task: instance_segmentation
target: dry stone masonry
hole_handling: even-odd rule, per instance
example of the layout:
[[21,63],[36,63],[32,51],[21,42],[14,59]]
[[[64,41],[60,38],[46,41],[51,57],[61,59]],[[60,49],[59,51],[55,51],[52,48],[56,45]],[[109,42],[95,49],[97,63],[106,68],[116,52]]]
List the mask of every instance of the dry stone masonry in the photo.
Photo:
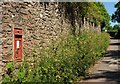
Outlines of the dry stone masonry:
[[2,6],[3,10],[2,26],[3,26],[3,46],[3,61],[5,62],[14,60],[13,59],[13,29],[16,28],[22,28],[24,32],[23,33],[23,48],[24,54],[25,52],[28,56],[30,55],[30,51],[33,47],[38,45],[42,48],[44,47],[48,47],[48,46],[50,43],[51,42],[57,38],[61,35],[66,35],[68,34],[70,30],[70,26],[71,26],[68,21],[64,18],[64,13],[60,12],[58,8],[58,4],[56,3],[49,3],[31,2],[32,3],[26,2],[21,3],[15,2],[4,2]]
[[[3,68],[2,57],[2,2],[0,2],[0,81],[2,80],[3,69],[2,71]],[[0,82],[0,83],[1,83],[1,82]]]

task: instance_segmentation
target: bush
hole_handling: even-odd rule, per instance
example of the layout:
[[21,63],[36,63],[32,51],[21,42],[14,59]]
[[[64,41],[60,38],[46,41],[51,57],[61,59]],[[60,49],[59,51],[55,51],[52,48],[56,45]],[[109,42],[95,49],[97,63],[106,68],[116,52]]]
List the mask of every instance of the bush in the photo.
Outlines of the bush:
[[45,49],[41,56],[38,55],[34,48],[33,50],[33,54],[32,54],[34,58],[34,63],[30,63],[25,60],[22,64],[18,64],[11,62],[13,63],[8,63],[6,66],[8,70],[7,72],[4,76],[3,83],[7,82],[22,83],[27,82],[31,82],[49,83],[47,84],[56,83],[73,83],[75,80],[79,80],[80,77],[85,76],[88,69],[88,68],[98,60],[106,50],[109,44],[109,35],[105,33],[99,33],[84,31],[85,32],[81,32],[79,36],[75,36],[71,35],[67,37],[63,38],[64,37],[59,38],[56,42],[53,42],[49,48]]
[[109,30],[106,32],[110,34],[110,36],[115,37],[117,35],[118,31],[119,30]]
[[115,37],[119,39],[120,39],[120,30],[119,28],[117,35]]

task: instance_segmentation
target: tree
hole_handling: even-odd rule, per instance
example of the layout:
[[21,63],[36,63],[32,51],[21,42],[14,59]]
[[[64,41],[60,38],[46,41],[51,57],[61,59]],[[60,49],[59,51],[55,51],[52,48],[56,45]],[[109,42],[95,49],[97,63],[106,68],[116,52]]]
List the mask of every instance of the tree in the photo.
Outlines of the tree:
[[[116,5],[115,3],[115,8],[117,8],[117,9],[113,15],[112,16],[112,20],[113,22],[117,22],[120,23],[120,0]],[[117,37],[118,38],[120,38],[120,25],[119,27]],[[119,26],[114,26],[117,28]]]
[[[65,17],[67,17],[71,23],[73,27],[75,23],[74,19],[75,21],[76,17],[79,21],[80,19],[80,27],[85,27],[86,23],[86,22],[93,25],[94,28],[94,24],[96,26],[100,25],[102,27],[100,28],[108,27],[109,25],[110,17],[108,13],[107,12],[107,11],[104,6],[103,3],[97,2],[67,2],[65,3],[60,3],[61,7],[63,7],[65,11]],[[73,32],[76,30],[74,27]]]
[[101,26],[101,28],[108,27],[109,25],[110,17],[108,13],[103,4],[104,3],[96,2],[88,2],[86,3],[85,1],[84,3],[80,3],[79,6],[79,7],[81,10],[80,9],[80,14],[82,17],[89,18],[90,22],[91,22],[97,25],[100,24]]
[[112,21],[114,22],[118,21],[116,22],[120,23],[120,0],[116,5],[115,3],[115,8],[117,8],[117,9],[112,16]]
[[107,29],[108,30],[113,30],[113,27],[112,26],[108,26]]
[[110,17],[108,13],[103,4],[103,3],[98,2],[97,4],[96,2],[97,8],[99,12],[98,20],[99,20],[101,24],[101,28],[108,27],[109,25]]
[[114,31],[115,30],[119,30],[120,29],[120,25],[117,24],[113,26]]

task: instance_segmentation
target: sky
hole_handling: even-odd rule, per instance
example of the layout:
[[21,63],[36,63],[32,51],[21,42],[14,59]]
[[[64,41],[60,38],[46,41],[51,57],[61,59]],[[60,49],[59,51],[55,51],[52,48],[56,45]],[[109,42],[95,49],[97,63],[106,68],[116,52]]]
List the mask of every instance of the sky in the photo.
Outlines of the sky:
[[[106,9],[110,16],[117,10],[114,8],[114,5],[118,2],[103,2],[104,5]],[[118,24],[116,23],[118,22],[114,23],[110,21],[112,27],[113,26],[116,24]]]

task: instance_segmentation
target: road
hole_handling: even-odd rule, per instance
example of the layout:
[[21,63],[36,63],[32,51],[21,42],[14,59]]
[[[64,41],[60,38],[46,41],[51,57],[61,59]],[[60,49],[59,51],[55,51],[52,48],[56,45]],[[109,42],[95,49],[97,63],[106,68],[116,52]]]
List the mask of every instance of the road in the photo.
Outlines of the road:
[[116,39],[112,38],[110,40],[110,45],[108,49],[107,48],[107,52],[105,56],[97,63],[91,68],[89,72],[90,74],[87,78],[81,81],[80,80],[80,84],[95,84],[93,83],[98,84],[120,84],[120,39]]

